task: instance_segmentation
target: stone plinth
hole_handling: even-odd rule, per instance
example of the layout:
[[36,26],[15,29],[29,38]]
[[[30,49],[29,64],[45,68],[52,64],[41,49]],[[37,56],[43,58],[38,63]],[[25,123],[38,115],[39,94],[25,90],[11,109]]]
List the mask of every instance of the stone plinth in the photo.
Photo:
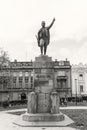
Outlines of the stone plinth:
[[37,57],[35,57],[35,62],[51,62],[52,61],[52,57],[48,57],[47,55],[41,55]]
[[61,114],[53,114],[46,113],[42,114],[26,114],[22,116],[22,118],[24,121],[33,122],[54,122],[57,121],[55,122],[59,121],[63,121],[64,119],[64,115],[60,113]]
[[33,63],[34,68],[52,68],[53,66],[52,57],[48,57],[47,55],[40,55],[40,56],[35,58],[35,60],[34,65]]

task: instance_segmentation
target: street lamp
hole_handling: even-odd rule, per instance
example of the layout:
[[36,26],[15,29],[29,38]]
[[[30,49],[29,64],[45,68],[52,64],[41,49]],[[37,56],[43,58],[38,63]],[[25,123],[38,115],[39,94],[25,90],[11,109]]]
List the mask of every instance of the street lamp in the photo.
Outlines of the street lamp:
[[77,105],[77,79],[75,79],[75,84],[76,96],[76,107]]

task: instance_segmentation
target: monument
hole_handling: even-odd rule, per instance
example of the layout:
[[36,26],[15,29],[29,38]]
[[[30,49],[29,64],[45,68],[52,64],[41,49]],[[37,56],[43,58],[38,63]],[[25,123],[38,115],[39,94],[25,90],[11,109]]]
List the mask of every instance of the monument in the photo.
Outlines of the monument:
[[[21,115],[20,119],[15,123],[22,126],[59,126],[59,124],[62,124],[62,121],[65,121],[66,116],[60,112],[59,107],[60,102],[59,97],[59,95],[57,91],[56,90],[56,84],[55,86],[56,78],[56,74],[54,64],[52,60],[52,57],[50,57],[46,55],[47,47],[49,45],[50,39],[50,34],[49,30],[52,26],[55,20],[55,17],[50,25],[51,26],[45,27],[45,22],[42,22],[42,28],[39,30],[37,38],[38,46],[40,47],[41,51],[41,55],[35,58],[35,60],[33,63],[32,79],[33,85],[33,91],[28,94],[27,112],[25,114]],[[69,123],[64,123],[67,124]]]
[[53,24],[54,24],[55,18],[54,18],[51,24],[47,27],[45,27],[45,21],[42,21],[41,26],[42,24],[42,28],[38,31],[38,36],[36,36],[38,44],[38,46],[39,46],[41,50],[41,54],[44,54],[45,56],[47,49],[48,44],[49,46],[50,40],[50,32],[49,31]]

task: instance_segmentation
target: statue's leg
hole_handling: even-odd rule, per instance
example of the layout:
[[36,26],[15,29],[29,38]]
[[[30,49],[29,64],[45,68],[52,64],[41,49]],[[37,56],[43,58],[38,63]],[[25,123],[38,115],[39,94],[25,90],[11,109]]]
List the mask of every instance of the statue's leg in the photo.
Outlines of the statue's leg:
[[43,54],[43,46],[40,47],[41,51],[42,56]]
[[44,48],[44,55],[46,55],[47,45],[45,43]]

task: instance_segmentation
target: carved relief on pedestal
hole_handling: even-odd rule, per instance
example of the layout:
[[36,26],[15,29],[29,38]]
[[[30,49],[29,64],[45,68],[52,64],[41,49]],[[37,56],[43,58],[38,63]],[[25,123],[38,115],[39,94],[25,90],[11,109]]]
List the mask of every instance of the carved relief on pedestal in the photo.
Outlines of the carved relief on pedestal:
[[35,92],[30,92],[28,95],[28,113],[36,113],[37,101],[37,94],[36,96]]
[[59,113],[59,97],[57,92],[52,92],[51,95],[51,113],[56,114],[54,113]]

